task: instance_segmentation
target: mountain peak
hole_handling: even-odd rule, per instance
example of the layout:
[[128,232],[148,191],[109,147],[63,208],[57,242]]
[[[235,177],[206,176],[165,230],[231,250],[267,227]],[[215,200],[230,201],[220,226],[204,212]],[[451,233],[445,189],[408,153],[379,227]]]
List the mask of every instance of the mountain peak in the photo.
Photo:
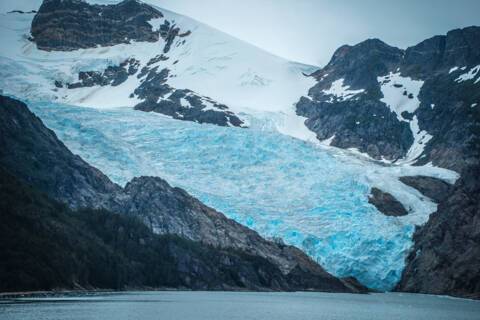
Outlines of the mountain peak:
[[153,30],[149,20],[163,17],[162,13],[151,6],[135,0],[125,0],[115,5],[100,5],[90,4],[81,0],[45,0],[40,7],[32,22],[31,29],[33,40],[39,49],[49,51],[54,50],[69,51],[84,48],[93,48],[97,46],[108,46],[135,41],[143,41],[154,42],[159,39],[159,30]]
[[396,59],[400,58],[403,54],[403,50],[390,46],[384,42],[376,38],[372,38],[361,42],[353,46],[349,45],[345,45],[336,50],[327,66],[335,65],[355,60],[364,61],[367,59],[375,58],[375,59],[379,58]]

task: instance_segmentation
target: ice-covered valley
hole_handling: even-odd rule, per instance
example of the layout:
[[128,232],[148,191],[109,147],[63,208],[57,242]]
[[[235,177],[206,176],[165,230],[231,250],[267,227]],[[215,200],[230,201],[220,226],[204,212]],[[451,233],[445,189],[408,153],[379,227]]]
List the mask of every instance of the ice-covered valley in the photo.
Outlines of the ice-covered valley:
[[[396,178],[401,175],[426,174],[452,179],[457,177],[451,172],[431,167],[385,166],[334,148],[320,146],[277,133],[265,119],[251,119],[252,127],[248,129],[230,128],[173,120],[161,115],[146,114],[126,108],[101,110],[50,103],[30,102],[31,109],[52,128],[71,150],[102,170],[114,181],[123,185],[134,176],[147,175],[159,175],[173,185],[181,187],[211,206],[223,212],[228,216],[256,230],[266,237],[279,238],[304,250],[331,272],[339,276],[353,275],[369,286],[384,290],[391,289],[398,280],[404,265],[404,259],[410,247],[414,225],[424,223],[436,206],[416,191],[400,183]],[[410,214],[403,217],[387,217],[370,205],[367,198],[371,186],[379,186],[392,193],[410,208]]]
[[[133,75],[119,86],[96,86],[72,89],[55,87],[56,79],[65,83],[77,80],[79,71],[94,70],[100,71],[133,56],[143,66],[163,48],[164,42],[138,42],[64,52],[38,50],[33,42],[28,40],[33,14],[1,13],[0,36],[6,45],[0,48],[0,87],[4,93],[26,101],[30,107],[59,137],[70,149],[101,170],[117,183],[123,185],[135,176],[147,175],[164,177],[171,184],[185,189],[207,204],[268,237],[281,239],[302,249],[337,276],[354,276],[370,287],[382,290],[391,289],[399,279],[404,266],[404,260],[412,244],[411,238],[415,226],[426,222],[436,205],[417,191],[399,182],[398,177],[421,174],[453,181],[458,177],[454,172],[429,166],[391,165],[372,161],[363,155],[323,145],[316,140],[316,135],[305,127],[304,118],[296,115],[294,103],[314,85],[314,79],[303,74],[313,71],[312,67],[285,60],[186,17],[162,10],[166,17],[192,33],[185,43],[176,43],[169,53],[169,59],[157,64],[172,71],[168,83],[177,88],[187,88],[225,104],[249,124],[249,129],[223,127],[176,120],[154,113],[145,113],[131,109],[139,101],[129,96],[142,80]],[[395,196],[410,211],[406,217],[386,217],[367,202],[370,188],[375,186]],[[361,92],[350,90],[339,80],[328,93],[345,99]],[[23,10],[37,9],[41,0],[26,1]],[[89,0],[104,4],[119,2],[115,0]],[[17,1],[9,1],[12,10],[17,8]]]

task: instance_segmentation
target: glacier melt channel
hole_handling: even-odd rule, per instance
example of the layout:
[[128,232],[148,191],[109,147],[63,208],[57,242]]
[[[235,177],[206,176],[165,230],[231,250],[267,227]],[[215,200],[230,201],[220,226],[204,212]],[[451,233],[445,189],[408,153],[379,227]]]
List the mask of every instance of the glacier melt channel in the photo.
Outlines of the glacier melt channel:
[[[390,290],[398,280],[404,267],[404,259],[412,244],[411,239],[414,228],[414,220],[407,218],[386,217],[366,201],[371,185],[371,174],[383,172],[384,168],[377,164],[325,150],[312,144],[273,132],[257,129],[236,129],[172,120],[160,115],[138,112],[128,109],[100,110],[56,104],[30,102],[31,108],[59,137],[72,151],[100,169],[121,186],[135,176],[146,175],[161,176],[173,185],[184,188],[207,204],[239,222],[256,230],[266,237],[282,237],[286,243],[300,247],[328,270],[339,277],[354,275],[363,283],[375,289]],[[435,210],[427,200],[426,210]],[[396,179],[388,176],[383,179]]]

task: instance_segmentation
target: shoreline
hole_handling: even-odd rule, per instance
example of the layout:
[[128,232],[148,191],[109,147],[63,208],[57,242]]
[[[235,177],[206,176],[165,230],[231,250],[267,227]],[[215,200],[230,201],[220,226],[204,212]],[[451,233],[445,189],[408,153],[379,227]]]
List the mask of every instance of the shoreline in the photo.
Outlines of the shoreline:
[[[194,290],[186,288],[129,288],[124,290],[102,289],[85,289],[61,290],[30,291],[8,292],[0,292],[0,302],[7,300],[23,299],[52,298],[83,297],[91,296],[108,295],[137,292],[216,292],[237,293],[241,292],[250,293],[304,293],[340,294],[337,292],[313,291],[286,291],[252,290],[204,290]],[[480,302],[480,297],[466,297],[444,294],[442,295],[423,293],[404,292],[393,291],[389,292],[370,292],[366,294],[399,294],[432,296],[434,297],[452,299],[468,300]],[[359,295],[355,293],[343,293],[346,294]]]

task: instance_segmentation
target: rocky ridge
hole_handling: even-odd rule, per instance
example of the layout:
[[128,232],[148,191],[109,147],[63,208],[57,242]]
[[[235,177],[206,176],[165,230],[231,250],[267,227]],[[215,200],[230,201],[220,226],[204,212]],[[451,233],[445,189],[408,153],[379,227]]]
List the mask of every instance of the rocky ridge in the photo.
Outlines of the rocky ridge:
[[331,145],[343,148],[355,148],[375,158],[398,162],[404,159],[419,164],[432,163],[439,166],[460,171],[474,161],[468,146],[473,137],[472,130],[475,115],[478,111],[477,105],[480,101],[479,77],[480,59],[479,51],[480,27],[469,27],[450,31],[444,36],[433,37],[405,50],[392,47],[377,39],[370,39],[353,46],[344,46],[338,49],[326,66],[311,75],[317,79],[317,84],[310,89],[308,96],[301,98],[297,105],[297,113],[308,118],[305,123],[322,140],[331,139]]

